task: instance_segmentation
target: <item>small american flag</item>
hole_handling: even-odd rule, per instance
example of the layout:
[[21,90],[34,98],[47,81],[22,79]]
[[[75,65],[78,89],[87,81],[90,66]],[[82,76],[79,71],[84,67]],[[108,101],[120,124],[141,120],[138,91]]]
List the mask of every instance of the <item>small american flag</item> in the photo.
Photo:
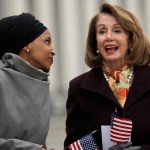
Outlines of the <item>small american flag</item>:
[[129,119],[119,117],[115,115],[114,115],[112,119],[112,122],[110,132],[110,140],[119,144],[125,143],[128,142],[129,139],[131,135],[132,129],[132,121]]
[[97,145],[93,138],[92,134],[90,133],[86,135],[80,139],[69,145],[69,150],[100,150]]

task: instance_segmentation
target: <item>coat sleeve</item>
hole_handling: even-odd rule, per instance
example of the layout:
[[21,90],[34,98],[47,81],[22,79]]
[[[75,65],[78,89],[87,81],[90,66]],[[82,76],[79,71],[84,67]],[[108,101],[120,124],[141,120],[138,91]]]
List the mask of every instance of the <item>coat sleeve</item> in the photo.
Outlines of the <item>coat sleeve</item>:
[[150,145],[142,145],[142,150],[150,150]]
[[1,138],[0,139],[0,150],[41,150],[43,146],[44,145],[40,145],[32,143],[25,141],[24,141],[17,139],[6,139],[8,140]]
[[79,122],[81,115],[80,110],[77,103],[77,99],[78,99],[75,90],[76,92],[76,88],[71,84],[71,81],[69,85],[68,96],[66,106],[67,113],[66,126],[66,138],[64,142],[64,146],[66,147],[70,144],[75,141],[80,137],[82,137],[81,133],[78,131],[81,131],[80,128],[82,124],[80,120]]
[[67,146],[74,141],[74,137],[73,139],[74,136],[73,136],[76,131],[77,126],[76,128],[77,123],[76,125],[76,120],[75,116],[77,112],[76,110],[77,110],[76,106],[77,107],[75,100],[75,98],[73,92],[74,91],[69,83],[70,87],[69,85],[68,96],[66,106],[67,115],[66,122],[66,138],[64,144],[65,148]]

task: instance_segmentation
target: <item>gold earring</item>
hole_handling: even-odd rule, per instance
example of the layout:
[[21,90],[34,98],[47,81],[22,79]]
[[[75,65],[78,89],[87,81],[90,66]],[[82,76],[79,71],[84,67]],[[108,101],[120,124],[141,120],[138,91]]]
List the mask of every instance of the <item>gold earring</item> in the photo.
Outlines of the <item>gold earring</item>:
[[31,51],[28,49],[25,51],[28,53]]

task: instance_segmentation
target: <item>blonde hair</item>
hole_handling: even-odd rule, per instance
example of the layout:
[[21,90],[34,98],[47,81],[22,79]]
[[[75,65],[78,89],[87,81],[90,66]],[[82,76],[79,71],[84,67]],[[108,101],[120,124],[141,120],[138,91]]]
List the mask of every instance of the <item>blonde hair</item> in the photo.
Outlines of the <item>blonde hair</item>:
[[150,62],[150,43],[146,34],[140,25],[139,21],[138,20],[132,13],[125,9],[119,6],[116,6],[106,3],[100,7],[100,13],[95,15],[92,19],[89,26],[89,32],[88,32],[86,48],[85,55],[85,63],[86,63],[88,67],[92,68],[93,67],[97,67],[101,66],[102,62],[103,59],[101,55],[96,53],[97,49],[96,32],[96,24],[99,18],[101,13],[105,13],[110,14],[116,18],[125,31],[129,33],[129,44],[132,49],[126,59],[126,63],[130,65],[135,65],[139,66],[148,65]]

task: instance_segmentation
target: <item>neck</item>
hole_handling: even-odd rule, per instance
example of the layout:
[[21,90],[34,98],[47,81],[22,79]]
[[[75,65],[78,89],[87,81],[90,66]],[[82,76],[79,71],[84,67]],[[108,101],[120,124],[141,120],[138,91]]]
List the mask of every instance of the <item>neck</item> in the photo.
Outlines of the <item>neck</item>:
[[107,62],[109,61],[105,62],[109,67],[110,68],[117,71],[121,71],[125,64],[125,62],[119,62],[121,61],[117,62]]
[[[131,66],[130,71],[130,73],[127,77],[127,79],[129,83],[129,86],[131,84],[133,76],[133,66]],[[103,69],[103,73],[105,78],[108,83],[109,80],[109,76]]]

